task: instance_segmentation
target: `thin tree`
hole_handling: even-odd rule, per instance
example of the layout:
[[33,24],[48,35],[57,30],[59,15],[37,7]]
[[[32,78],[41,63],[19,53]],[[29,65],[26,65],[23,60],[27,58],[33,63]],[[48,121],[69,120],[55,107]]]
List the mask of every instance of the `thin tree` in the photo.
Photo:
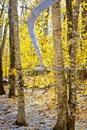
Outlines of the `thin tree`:
[[4,31],[2,41],[0,48],[0,95],[5,94],[4,88],[3,85],[3,70],[2,61],[4,49],[6,40],[7,31],[8,23],[6,23],[4,29]]
[[[72,41],[72,37],[73,25],[73,14],[72,1],[74,0],[66,0],[66,7],[67,21],[67,38],[68,46],[69,58],[70,61],[71,57],[71,53],[72,43],[71,45]],[[69,87],[69,94],[68,92],[69,96],[68,102],[70,106],[71,102],[71,69],[69,69],[67,74],[67,78]],[[69,109],[68,111],[68,127],[69,127]],[[69,128],[68,128],[68,129],[69,129]]]
[[16,12],[15,14],[16,10],[15,11],[16,7],[14,4],[15,3],[9,0],[9,10],[8,14],[9,18],[9,37],[10,51],[10,67],[9,78],[10,88],[9,93],[9,97],[15,96],[15,91],[16,83],[15,85],[16,79],[16,77],[14,72],[15,66],[15,43],[14,36],[15,24],[16,20],[15,22]]
[[76,109],[76,72],[77,74],[76,69],[76,55],[77,49],[78,35],[78,22],[79,14],[80,0],[76,0],[74,4],[73,17],[73,29],[72,36],[71,51],[70,59],[71,61],[71,84],[70,99],[70,108],[69,123],[69,130],[75,130],[75,123]]
[[64,73],[63,55],[62,50],[62,35],[61,20],[61,1],[58,2],[52,6],[52,14],[53,30],[53,37],[54,47],[54,51],[55,67],[55,78],[57,95],[58,105],[58,117],[57,122],[54,128],[52,129],[55,130],[67,130],[67,90],[65,78]]
[[1,50],[0,48],[0,95],[6,94],[5,93],[3,85],[3,76],[2,63]]
[[[67,19],[67,34],[68,48],[69,54],[69,58],[71,58],[71,47],[72,49],[71,45],[72,47],[71,41],[72,43],[72,37],[73,23],[73,15],[72,4],[72,0],[66,0],[66,5]],[[70,104],[70,100],[71,88],[71,70],[69,70],[68,73],[67,77],[69,86],[69,102]]]
[[14,20],[13,33],[13,37],[15,49],[15,63],[17,79],[18,91],[18,112],[17,119],[16,123],[19,125],[26,125],[26,120],[25,111],[25,107],[24,92],[24,83],[22,73],[21,59],[20,54],[20,48],[19,33],[19,22],[18,17],[17,4],[17,0],[9,0],[9,6],[10,4],[9,8],[12,8],[10,9],[14,8],[13,14],[14,13],[12,20]]
[[[84,43],[86,43],[87,37],[87,0],[81,0],[81,11],[80,9],[81,13],[82,25],[81,29],[82,27],[81,32],[81,39],[82,39],[80,43],[80,45],[81,51],[85,51],[83,49]],[[87,59],[86,62],[82,67],[82,68],[79,72],[79,78],[84,80],[87,79],[87,68],[86,70],[87,63]]]
[[[7,29],[7,24],[5,24],[5,27],[3,27],[3,22],[1,22],[3,19],[4,14],[5,0],[4,0],[0,2],[2,9],[1,7],[0,14],[0,21],[1,19],[0,23],[1,21],[0,28],[0,44],[1,42],[0,47],[0,95],[5,94],[4,88],[3,85],[3,74],[2,61],[3,53],[5,44]],[[3,33],[3,28],[4,28],[4,32]]]

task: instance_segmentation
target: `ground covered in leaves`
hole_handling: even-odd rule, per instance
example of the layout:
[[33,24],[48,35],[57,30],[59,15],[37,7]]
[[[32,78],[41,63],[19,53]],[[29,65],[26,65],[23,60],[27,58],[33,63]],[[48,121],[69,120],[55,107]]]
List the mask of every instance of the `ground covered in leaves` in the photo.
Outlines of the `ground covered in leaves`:
[[[26,127],[22,126],[22,127],[15,125],[15,123],[17,116],[17,98],[19,97],[13,98],[8,98],[8,96],[6,95],[0,96],[0,130],[52,130],[56,122],[57,118],[57,104],[55,98],[56,98],[55,95],[54,88],[52,87],[48,89],[41,89],[37,88],[33,89],[25,89],[25,93],[26,111],[26,117],[28,126]],[[85,88],[81,87],[83,88],[78,88],[77,97],[77,107],[76,124],[76,130],[87,130],[87,95],[86,90],[82,90]],[[85,91],[84,95],[83,92],[83,91]]]

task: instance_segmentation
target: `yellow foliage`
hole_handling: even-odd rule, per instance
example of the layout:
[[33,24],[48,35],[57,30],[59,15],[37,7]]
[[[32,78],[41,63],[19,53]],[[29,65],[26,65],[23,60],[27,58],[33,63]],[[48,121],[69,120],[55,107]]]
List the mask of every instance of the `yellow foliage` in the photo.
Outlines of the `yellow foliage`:
[[14,68],[10,70],[9,75],[15,75],[16,77],[17,73],[17,72],[15,68]]

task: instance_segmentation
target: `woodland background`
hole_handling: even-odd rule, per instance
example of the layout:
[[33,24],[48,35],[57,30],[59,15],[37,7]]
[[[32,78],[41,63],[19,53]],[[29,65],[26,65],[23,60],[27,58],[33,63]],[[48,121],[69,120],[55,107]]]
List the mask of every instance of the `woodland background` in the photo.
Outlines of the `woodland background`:
[[[14,0],[0,0],[0,111],[0,126],[1,130],[19,129],[42,130],[49,130],[55,128],[55,130],[86,130],[87,128],[87,0],[76,0],[78,1],[70,0],[62,0],[56,3],[41,14],[38,18],[35,24],[35,29],[44,63],[46,70],[42,72],[34,69],[41,64],[39,60],[31,39],[29,35],[28,28],[27,24],[29,15],[32,10],[39,2],[39,0]],[[69,129],[66,124],[69,123]],[[67,119],[67,122],[63,122]],[[68,112],[68,117],[67,116],[67,110]],[[55,123],[57,119],[57,124]],[[26,127],[26,122],[28,123]],[[57,114],[59,115],[57,118]]]

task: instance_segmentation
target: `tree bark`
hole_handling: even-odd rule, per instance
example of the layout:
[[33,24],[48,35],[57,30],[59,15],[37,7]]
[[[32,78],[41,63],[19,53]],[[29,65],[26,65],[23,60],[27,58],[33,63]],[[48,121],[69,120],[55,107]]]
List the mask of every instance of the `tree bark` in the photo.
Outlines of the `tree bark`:
[[14,39],[15,33],[14,35],[15,29],[16,15],[16,8],[17,8],[15,4],[12,0],[9,0],[9,36],[10,50],[10,65],[9,78],[10,88],[9,93],[9,97],[15,96],[15,91],[16,83],[15,85],[16,79],[16,77],[13,71],[14,71],[15,67],[15,43],[16,41]]
[[[6,94],[5,93],[3,85],[3,76],[2,63],[2,57],[0,52],[0,95]],[[1,53],[1,49],[0,51]]]
[[3,73],[2,60],[4,50],[6,37],[7,33],[8,22],[7,24],[6,22],[4,29],[4,31],[2,41],[0,48],[0,95],[5,94],[4,88],[3,85]]
[[13,8],[15,9],[10,11],[13,11],[13,16],[12,20],[14,21],[13,24],[14,22],[13,27],[13,33],[12,31],[13,35],[11,36],[13,36],[12,40],[14,41],[14,47],[13,45],[15,52],[15,63],[16,71],[17,75],[16,73],[17,78],[18,92],[18,114],[16,123],[21,126],[23,125],[24,126],[26,125],[26,121],[25,108],[24,92],[24,83],[22,73],[21,59],[20,54],[20,48],[19,33],[19,24],[18,17],[17,4],[17,0],[9,0],[10,8],[13,9]]
[[[71,54],[71,46],[72,45],[71,42],[72,42],[72,30],[73,30],[73,25],[72,25],[72,22],[73,22],[73,10],[72,10],[72,0],[66,0],[66,12],[67,12],[67,41],[68,41],[68,51],[69,51],[69,59]],[[68,84],[69,84],[69,93],[71,91],[71,70],[68,71],[68,75],[67,76],[68,77],[67,80],[68,80]],[[69,97],[70,97],[70,94],[69,94]],[[69,100],[69,103],[70,103],[70,100]],[[70,99],[70,98],[69,99]]]
[[[73,15],[72,2],[74,0],[66,0],[66,6],[67,20],[67,38],[68,46],[69,56],[69,60],[71,57],[71,53],[72,43],[71,45],[72,41],[72,37],[73,25]],[[67,73],[67,79],[69,90],[69,94],[68,92],[69,96],[68,103],[71,104],[71,69],[69,69]],[[68,125],[69,127],[69,110],[68,112]],[[68,129],[69,129],[70,128],[68,128]]]
[[55,67],[55,78],[56,82],[55,80],[56,85],[58,105],[58,117],[57,122],[54,128],[52,129],[55,130],[67,130],[67,90],[65,78],[64,73],[63,55],[62,50],[62,35],[61,20],[61,14],[60,10],[61,6],[61,2],[62,1],[58,2],[52,6],[52,14],[53,30],[53,37],[54,47],[54,51]]
[[70,57],[71,61],[71,84],[70,99],[70,108],[69,123],[69,130],[75,130],[75,123],[76,109],[76,73],[77,75],[76,68],[76,55],[77,49],[78,35],[78,20],[79,14],[80,0],[76,0],[74,5],[73,16],[73,27],[72,38],[71,53]]
[[[85,48],[84,48],[84,47],[84,43],[86,43],[87,37],[87,0],[81,0],[81,9],[82,13],[81,11],[82,17],[81,16],[82,21],[82,25],[81,36],[81,40],[82,38],[80,45],[81,51],[84,51],[86,50],[82,50],[84,49],[82,48],[87,49]],[[78,75],[79,75],[79,79],[84,80],[86,80],[87,78],[87,69],[86,68],[87,64],[87,60],[86,59],[86,63],[83,65],[81,70],[79,70]]]

